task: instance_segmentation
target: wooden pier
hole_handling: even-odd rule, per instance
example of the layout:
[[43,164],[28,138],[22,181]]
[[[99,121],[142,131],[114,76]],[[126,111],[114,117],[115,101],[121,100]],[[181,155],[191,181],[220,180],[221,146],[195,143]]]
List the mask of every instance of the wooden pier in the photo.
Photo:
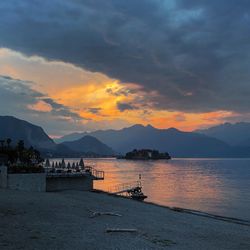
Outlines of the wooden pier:
[[146,196],[142,193],[142,186],[141,181],[137,181],[135,182],[125,183],[114,186],[113,188],[109,190],[109,193],[116,195],[118,195],[132,198],[133,199],[139,200],[143,200],[148,197]]
[[133,191],[134,190],[142,187],[141,182],[142,181],[138,181],[134,182],[126,183],[115,185],[117,186],[112,187],[109,192],[113,194],[120,195],[125,195]]

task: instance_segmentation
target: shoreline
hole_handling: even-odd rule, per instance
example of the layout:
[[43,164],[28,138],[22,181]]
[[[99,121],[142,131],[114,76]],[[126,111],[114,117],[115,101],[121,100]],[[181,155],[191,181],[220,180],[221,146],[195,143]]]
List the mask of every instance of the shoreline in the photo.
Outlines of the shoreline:
[[[173,211],[182,213],[186,213],[194,215],[199,216],[205,217],[217,220],[226,221],[224,222],[234,223],[242,225],[249,226],[250,228],[250,220],[241,219],[239,218],[226,216],[214,214],[198,210],[185,208],[181,207],[174,207],[163,205],[158,204],[153,202],[142,201],[138,201],[138,202],[164,208]],[[115,197],[120,198],[131,200],[131,198],[123,196],[112,194],[102,190],[94,189],[94,190],[90,192],[99,193],[101,193]]]
[[[213,219],[184,212],[176,211],[154,204],[126,199],[119,199],[108,194],[83,191],[67,191],[40,193],[35,193],[10,190],[0,190],[0,247],[7,250],[22,249],[36,249],[40,250],[47,249],[58,249],[62,250],[75,249],[164,249],[200,249],[250,249],[250,230],[249,226]],[[135,231],[127,232],[108,232],[107,229],[129,229]],[[107,212],[120,214],[120,216],[105,215]]]

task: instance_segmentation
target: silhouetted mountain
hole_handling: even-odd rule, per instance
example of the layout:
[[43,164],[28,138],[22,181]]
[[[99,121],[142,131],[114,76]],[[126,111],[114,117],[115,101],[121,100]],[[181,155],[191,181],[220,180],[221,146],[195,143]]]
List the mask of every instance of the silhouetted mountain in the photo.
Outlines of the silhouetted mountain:
[[44,131],[41,127],[32,124],[26,121],[18,119],[14,117],[10,116],[0,116],[0,139],[4,139],[10,138],[12,141],[11,145],[15,145],[19,140],[23,140],[26,146],[27,147],[32,146],[37,149],[41,152],[43,156],[60,157],[69,157],[90,156],[84,153],[93,153],[97,156],[98,155],[111,155],[114,153],[113,150],[93,137],[87,136],[75,142],[69,143],[68,147],[68,143],[56,144]]
[[114,155],[114,151],[109,147],[94,137],[88,135],[74,141],[64,142],[60,145],[64,145],[66,146],[72,150],[76,152],[81,152],[90,154],[91,153],[92,153],[103,156],[107,156]]
[[[250,156],[250,152],[245,148],[238,148],[229,146],[228,144],[217,139],[197,133],[180,131],[174,128],[164,129],[157,129],[151,126],[135,125],[131,127],[118,130],[105,130],[107,131],[99,130],[88,134],[95,137],[118,152],[123,154],[137,148],[147,148],[159,150],[161,152],[169,152],[170,155],[174,157],[235,157]],[[81,136],[84,136],[88,133],[82,133]]]
[[[52,156],[77,157],[91,152],[100,155],[111,155],[115,152],[111,149],[113,148],[116,152],[125,153],[137,148],[141,149],[145,148],[158,150],[161,152],[167,152],[174,157],[250,157],[250,152],[248,130],[249,123],[228,124],[224,124],[223,128],[225,128],[230,137],[238,146],[231,146],[220,140],[203,134],[191,132],[183,132],[174,128],[164,129],[157,129],[151,126],[147,126],[137,125],[119,130],[109,130],[103,131],[101,130],[89,133],[82,133],[74,134],[74,139],[77,136],[84,137],[78,140],[61,144],[55,144],[53,140],[46,134],[42,128],[25,121],[9,116],[0,116],[0,139],[4,139],[11,138],[14,145],[18,140],[24,140],[26,146],[32,146],[41,151],[43,155],[48,154]],[[228,127],[236,129],[229,134]],[[225,132],[222,128],[221,133]]]
[[32,146],[41,152],[42,156],[47,157],[47,156],[60,157],[72,157],[77,156],[77,154],[64,145],[57,145],[44,131],[41,127],[35,125],[23,120],[10,116],[0,116],[0,139],[6,140],[8,138],[12,139],[11,145],[14,146],[19,140],[23,140],[26,147]]
[[[239,123],[232,124],[230,123],[226,123],[206,129],[201,130],[197,130],[196,132],[204,134],[208,136],[216,138],[234,146],[238,145],[245,146],[250,146],[250,123],[243,122],[239,122]],[[248,140],[249,142],[246,141]]]
[[10,116],[0,116],[0,138],[2,139],[11,138],[12,142],[12,144],[16,144],[18,140],[23,140],[26,146],[31,146],[35,147],[39,149],[51,149],[55,150],[57,145],[54,142],[44,131],[41,127],[32,124],[26,121],[18,119],[14,117]]
[[81,138],[85,135],[87,135],[87,133],[79,133],[75,132],[77,133],[73,133],[63,136],[64,137],[54,139],[55,142],[59,144],[60,143],[71,141],[73,141],[77,140]]

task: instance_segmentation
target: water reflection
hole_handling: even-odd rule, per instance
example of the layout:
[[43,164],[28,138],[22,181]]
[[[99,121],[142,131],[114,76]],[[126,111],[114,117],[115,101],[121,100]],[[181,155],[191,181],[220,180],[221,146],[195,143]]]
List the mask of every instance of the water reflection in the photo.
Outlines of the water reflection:
[[175,206],[199,210],[217,214],[236,217],[246,219],[250,219],[250,196],[248,195],[250,192],[250,159],[239,160],[197,159],[175,159],[168,161],[131,161],[111,159],[85,159],[86,164],[94,165],[97,169],[105,171],[105,180],[101,181],[95,181],[94,188],[101,189],[107,191],[114,186],[119,184],[138,180],[139,173],[142,175],[143,191],[148,197],[147,201],[169,206]]
[[[222,196],[219,189],[217,187],[221,185],[221,180],[217,177],[216,173],[210,174],[207,170],[197,168],[190,162],[189,166],[178,164],[180,162],[173,161],[169,162],[165,161],[149,162],[121,161],[111,161],[105,160],[100,164],[95,164],[100,168],[105,170],[105,181],[95,182],[95,188],[105,190],[109,190],[112,185],[114,185],[130,181],[136,180],[139,174],[142,174],[143,186],[143,190],[148,196],[147,201],[155,202],[159,204],[173,206],[183,206],[183,204],[188,204],[188,207],[199,209],[201,208],[212,199],[213,201],[218,200],[222,200]],[[203,203],[202,207],[200,203]]]

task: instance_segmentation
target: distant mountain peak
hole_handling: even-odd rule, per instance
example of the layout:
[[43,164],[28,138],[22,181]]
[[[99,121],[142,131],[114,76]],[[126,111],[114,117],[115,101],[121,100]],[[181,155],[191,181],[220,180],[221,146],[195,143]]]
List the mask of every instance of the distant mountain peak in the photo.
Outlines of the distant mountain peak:
[[197,130],[198,133],[205,134],[205,135],[213,137],[223,141],[231,145],[241,145],[245,141],[249,138],[250,138],[250,123],[246,122],[242,122],[232,123],[227,122],[222,124],[218,125],[205,129]]
[[55,147],[55,143],[54,142],[44,131],[41,127],[33,124],[24,120],[19,119],[13,116],[0,116],[0,138],[11,138],[13,142],[14,143],[15,143],[20,140],[23,140],[27,147],[28,146],[32,146],[38,148],[51,148]]
[[[0,116],[0,138],[11,138],[13,143],[19,140],[24,140],[26,145],[31,145],[39,149],[44,149],[44,153],[48,154],[72,157],[72,155],[78,156],[85,152],[92,152],[96,155],[110,156],[114,154],[113,148],[116,152],[125,153],[137,148],[152,148],[164,152],[168,152],[175,157],[250,157],[250,123],[242,122],[233,124],[227,123],[196,133],[192,132],[183,132],[175,128],[163,129],[157,129],[150,125],[145,126],[137,124],[128,128],[117,130],[103,130],[87,133],[81,133],[73,134],[75,139],[72,140],[72,136],[68,136],[69,141],[61,144],[56,144],[48,136],[41,127],[34,125],[30,123],[11,116]],[[229,146],[230,142],[233,142],[235,146]],[[243,141],[242,139],[246,140],[242,144],[236,144]]]
[[97,140],[95,137],[87,134],[88,135],[83,136],[81,139],[85,138],[89,138]]
[[125,128],[127,129],[140,128],[146,128],[141,124],[137,124],[133,125],[129,127]]
[[158,129],[154,127],[150,124],[145,125],[145,126],[141,124],[136,124],[134,125],[133,125],[129,127],[125,128],[126,129],[146,129],[144,128],[149,129]]
[[167,132],[181,132],[181,131],[173,127],[171,127],[165,130],[169,131]]
[[86,135],[75,141],[68,141],[64,142],[61,144],[59,145],[64,145],[68,147],[72,150],[77,152],[88,153],[93,153],[98,155],[109,156],[114,154],[114,152],[110,147],[103,143],[95,137],[90,135]]
[[145,127],[150,128],[156,129],[154,128],[156,127],[154,127],[150,124],[149,124]]
[[89,135],[84,135],[84,136],[77,140],[74,141],[92,141],[99,142],[99,141],[96,137]]

